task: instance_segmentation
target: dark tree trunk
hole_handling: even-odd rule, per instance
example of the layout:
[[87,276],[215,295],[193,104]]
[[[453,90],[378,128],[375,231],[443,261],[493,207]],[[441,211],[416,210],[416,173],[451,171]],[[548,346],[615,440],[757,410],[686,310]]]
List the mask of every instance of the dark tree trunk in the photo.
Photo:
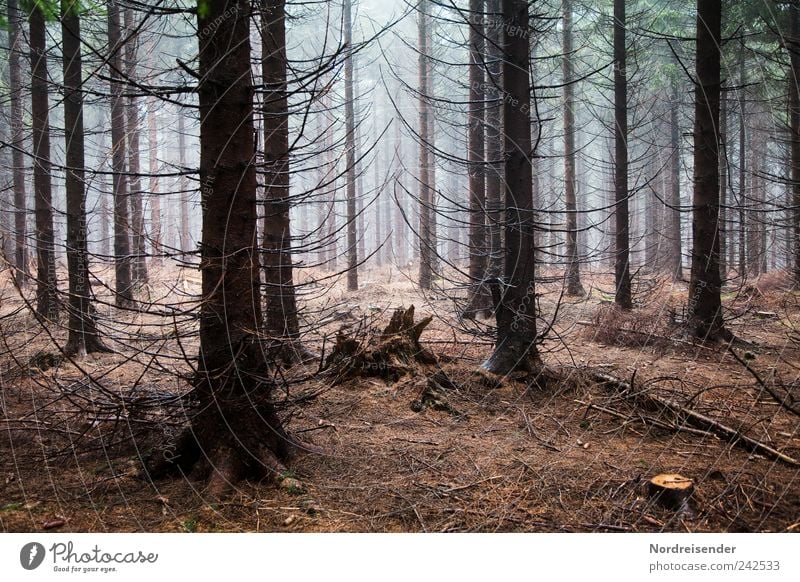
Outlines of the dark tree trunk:
[[669,239],[669,271],[675,281],[683,281],[683,271],[681,213],[680,163],[681,159],[679,114],[679,89],[677,81],[673,79],[670,106],[670,194],[667,212],[667,231]]
[[794,257],[793,272],[795,288],[800,288],[800,88],[798,84],[800,84],[800,7],[797,0],[790,5],[790,37],[788,45],[790,53],[789,95],[790,131],[791,201],[794,207],[791,217],[792,221],[794,246]]
[[[162,242],[161,203],[159,188],[158,147],[158,131],[156,113],[157,99],[154,95],[147,98],[148,147],[149,191],[151,224],[150,229],[150,238],[153,255],[153,261],[157,264],[161,264],[162,260],[161,255],[163,251]],[[150,55],[154,54],[154,46],[151,46]]]
[[496,298],[497,338],[495,350],[482,367],[494,373],[505,374],[513,371],[538,372],[542,367],[537,347],[534,242],[534,211],[532,203],[532,187],[531,100],[529,66],[529,25],[528,4],[526,0],[502,0],[504,49],[503,76],[505,134],[504,147],[506,185],[505,190],[506,222],[504,278],[494,282],[493,294]]
[[346,196],[347,214],[347,284],[348,290],[353,291],[358,289],[358,265],[357,224],[356,211],[357,203],[356,180],[356,156],[353,81],[354,83],[354,72],[353,61],[351,0],[344,0],[344,40],[348,54],[345,61],[345,104],[347,184]]
[[25,288],[29,276],[28,267],[27,232],[27,207],[25,183],[24,153],[23,108],[21,88],[21,72],[20,55],[23,45],[20,41],[21,15],[17,0],[7,0],[9,36],[9,100],[11,104],[11,133],[10,140],[13,145],[12,153],[13,199],[14,213],[15,279],[20,288]]
[[719,124],[721,7],[721,0],[697,0],[697,52],[696,63],[697,85],[695,89],[693,226],[692,268],[689,295],[688,311],[694,330],[698,337],[705,339],[720,339],[726,335],[723,321],[720,291],[721,283],[719,268],[719,180],[718,166],[719,144],[718,128]]
[[578,251],[578,242],[575,161],[574,76],[574,67],[572,59],[573,46],[572,37],[572,7],[571,0],[563,0],[563,48],[562,67],[563,71],[564,125],[564,161],[565,183],[567,272],[566,271],[567,295],[580,296],[585,294],[580,279],[580,259]]
[[627,141],[628,137],[627,114],[626,29],[625,0],[614,0],[614,40],[613,45],[614,61],[615,159],[615,289],[615,303],[626,310],[632,308],[631,282],[629,261],[630,249],[628,197],[628,156]]
[[424,291],[432,288],[434,243],[431,230],[433,197],[431,185],[429,148],[430,140],[430,105],[427,100],[430,96],[427,59],[428,49],[428,18],[429,0],[419,0],[418,7],[418,65],[419,87],[419,182],[419,285]]
[[285,31],[285,0],[263,0],[261,8],[262,32],[262,76],[265,87],[263,116],[264,120],[265,210],[263,221],[263,263],[266,287],[266,305],[265,324],[267,333],[278,341],[282,358],[292,361],[302,360],[304,355],[299,345],[299,326],[294,284],[291,248],[289,185],[290,176],[289,157],[289,117],[286,72],[287,65]]
[[720,261],[720,270],[721,282],[724,283],[727,277],[727,264],[726,260],[727,252],[727,235],[728,229],[726,220],[727,208],[727,199],[728,177],[729,166],[727,156],[727,99],[724,93],[721,93],[720,100],[720,132],[719,155],[720,195],[719,225]]
[[[503,150],[503,126],[501,97],[499,91],[502,81],[502,29],[498,26],[489,26],[486,31],[487,78],[485,83],[486,119],[485,131],[486,135],[486,203],[488,226],[488,243],[489,253],[488,276],[492,278],[501,276],[503,271],[502,225],[502,196],[504,185]],[[502,16],[500,0],[486,0],[487,18],[494,23]]]
[[[129,196],[132,225],[132,237],[133,253],[132,276],[136,285],[145,285],[148,281],[148,277],[146,261],[146,238],[143,207],[143,195],[140,174],[141,165],[140,160],[140,126],[138,100],[135,96],[129,96],[126,103],[126,115],[128,167],[130,176],[129,187]],[[126,8],[124,12],[124,27],[126,39],[124,52],[125,56],[125,70],[128,79],[134,80],[136,75],[136,63],[138,56],[138,37],[134,32],[134,17],[132,8]]]
[[180,109],[177,113],[178,123],[177,128],[178,136],[179,164],[183,173],[180,182],[180,197],[179,201],[180,209],[180,249],[183,253],[187,253],[191,251],[191,236],[189,216],[189,183],[188,176],[184,173],[188,171],[186,156],[186,134],[185,121],[183,113]]
[[246,0],[208,0],[204,14],[198,15],[199,60],[200,166],[203,218],[201,251],[202,301],[200,324],[200,352],[194,392],[198,411],[192,420],[191,430],[181,439],[177,454],[169,460],[186,470],[199,460],[198,474],[209,477],[209,493],[213,496],[225,493],[242,478],[267,476],[271,471],[280,472],[291,451],[291,443],[282,426],[271,400],[272,387],[268,366],[258,335],[262,322],[257,251],[257,189],[254,159],[253,87],[251,78],[249,29],[250,7]]
[[394,123],[394,158],[393,171],[396,177],[396,183],[394,184],[393,201],[398,207],[395,212],[394,241],[394,247],[396,254],[398,265],[404,267],[408,261],[407,246],[407,226],[406,221],[411,219],[408,213],[408,206],[403,207],[401,203],[404,197],[404,188],[402,182],[402,142],[400,129],[401,125],[400,121],[396,119]]
[[61,0],[61,14],[63,53],[64,107],[66,166],[66,213],[67,223],[66,246],[69,288],[69,331],[65,353],[83,355],[93,352],[108,351],[98,337],[96,325],[91,312],[91,294],[86,227],[86,199],[84,177],[85,161],[84,140],[81,40],[78,0]]
[[108,59],[111,97],[112,170],[113,174],[114,222],[114,251],[116,282],[115,287],[117,307],[129,307],[134,305],[131,270],[131,250],[129,232],[128,191],[126,174],[125,112],[121,74],[121,41],[119,7],[117,0],[113,0],[107,4],[108,16],[108,35],[109,55]]
[[58,316],[58,297],[54,239],[52,199],[48,84],[46,49],[46,29],[44,16],[38,4],[33,4],[30,15],[31,83],[31,112],[33,136],[35,213],[37,268],[36,310],[40,316],[52,320]]
[[467,147],[469,186],[469,265],[468,270],[470,281],[468,301],[463,313],[464,317],[473,318],[482,312],[489,313],[491,309],[491,297],[485,285],[485,278],[487,267],[486,238],[486,184],[484,166],[485,161],[484,128],[484,51],[483,0],[470,0],[469,13],[469,94]]

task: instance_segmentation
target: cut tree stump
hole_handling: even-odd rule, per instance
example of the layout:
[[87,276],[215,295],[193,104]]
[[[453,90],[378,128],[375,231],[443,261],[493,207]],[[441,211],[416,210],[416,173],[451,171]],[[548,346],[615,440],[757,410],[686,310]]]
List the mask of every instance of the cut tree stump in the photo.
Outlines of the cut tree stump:
[[647,489],[649,497],[662,506],[668,509],[677,510],[682,508],[688,501],[694,490],[694,484],[692,480],[677,474],[667,473],[669,474],[659,474],[650,479],[647,484]]

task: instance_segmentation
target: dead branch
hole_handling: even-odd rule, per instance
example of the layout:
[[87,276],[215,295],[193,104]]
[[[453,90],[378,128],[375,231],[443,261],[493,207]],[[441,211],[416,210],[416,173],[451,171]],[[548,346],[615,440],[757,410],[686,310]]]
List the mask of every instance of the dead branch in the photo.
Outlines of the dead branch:
[[593,372],[592,377],[600,384],[613,387],[626,397],[649,408],[667,412],[674,416],[699,429],[711,432],[735,445],[751,452],[756,452],[771,458],[779,460],[793,466],[800,466],[800,461],[786,455],[769,446],[743,434],[739,431],[721,423],[707,416],[687,408],[673,401],[666,400],[651,394],[634,394],[631,386],[628,382],[602,372]]

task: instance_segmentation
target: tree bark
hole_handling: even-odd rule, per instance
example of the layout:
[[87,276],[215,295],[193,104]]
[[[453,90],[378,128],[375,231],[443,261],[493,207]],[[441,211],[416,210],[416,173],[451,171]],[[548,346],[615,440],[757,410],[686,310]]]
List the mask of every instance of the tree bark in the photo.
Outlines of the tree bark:
[[115,284],[116,306],[125,308],[133,306],[134,302],[132,284],[131,261],[131,249],[129,233],[128,190],[127,178],[125,174],[126,149],[125,136],[125,112],[121,74],[121,41],[119,7],[117,0],[108,1],[107,15],[109,55],[108,59],[111,99],[112,168],[114,210],[114,255],[116,280]]
[[627,144],[628,134],[627,109],[626,29],[625,0],[614,0],[614,39],[613,43],[614,61],[615,165],[615,282],[616,289],[615,303],[623,309],[632,309],[631,282],[629,260],[630,250],[628,196],[628,153]]
[[483,366],[487,371],[504,375],[514,371],[538,373],[542,366],[537,347],[535,266],[534,215],[532,196],[531,92],[529,69],[529,25],[528,2],[524,0],[502,0],[504,54],[503,65],[503,106],[505,126],[504,152],[506,181],[505,190],[506,222],[504,278],[494,282],[493,294],[496,298],[497,339],[495,350]]
[[46,26],[43,12],[38,4],[32,4],[30,16],[31,98],[31,112],[33,136],[35,217],[37,269],[36,312],[43,317],[54,321],[59,311],[54,239],[51,174],[48,81],[46,46]]
[[[150,95],[147,100],[148,148],[149,191],[151,224],[150,229],[150,238],[153,257],[153,262],[160,265],[162,261],[161,253],[163,253],[162,240],[161,201],[159,189],[158,144],[158,131],[156,111],[157,107],[157,97]],[[153,55],[155,50],[155,42],[150,48],[150,54]]]
[[467,303],[463,313],[464,317],[472,319],[481,313],[489,313],[491,309],[491,298],[485,285],[487,266],[486,237],[486,184],[484,167],[485,161],[484,126],[484,51],[483,0],[470,0],[469,11],[469,86],[467,164],[469,180],[469,263],[468,270],[470,285]]
[[14,277],[17,285],[21,288],[26,287],[28,280],[27,213],[24,158],[25,144],[24,136],[20,54],[23,45],[20,41],[21,15],[17,0],[8,0],[7,5],[9,36],[9,99],[11,106],[11,125],[12,163],[14,223],[15,265]]
[[720,135],[719,158],[720,192],[719,228],[720,230],[720,267],[721,283],[724,283],[727,277],[727,236],[728,228],[726,220],[727,208],[727,199],[728,177],[729,166],[727,156],[727,99],[724,93],[721,93],[720,100]]
[[430,140],[430,105],[427,100],[430,96],[427,59],[428,49],[428,20],[429,0],[420,0],[417,7],[418,13],[418,60],[419,92],[419,178],[418,183],[419,197],[419,284],[421,289],[428,290],[432,288],[433,270],[433,255],[434,251],[431,225],[433,196],[431,187],[429,146]]
[[791,199],[794,209],[791,215],[794,245],[794,257],[793,272],[795,288],[800,288],[800,89],[798,85],[800,81],[800,6],[796,0],[790,6],[790,36],[788,44],[790,56],[789,91],[790,134]]
[[689,290],[688,312],[695,334],[702,339],[721,339],[728,335],[724,327],[721,302],[721,281],[719,267],[719,176],[718,168],[719,134],[721,0],[697,0],[697,42],[695,103],[694,146],[693,239],[691,280]]
[[177,113],[178,123],[177,128],[178,136],[179,164],[183,173],[180,180],[180,196],[179,200],[180,212],[180,249],[183,253],[187,253],[191,251],[191,235],[189,215],[189,183],[188,176],[184,173],[188,171],[186,156],[186,134],[185,121],[183,113],[180,109]]
[[670,102],[670,189],[669,206],[666,211],[668,218],[667,230],[669,238],[669,271],[674,281],[683,281],[682,231],[681,224],[681,195],[680,172],[681,153],[680,140],[679,107],[679,88],[677,80],[673,79],[671,88],[672,92]]
[[747,135],[745,118],[746,114],[745,87],[747,80],[745,65],[745,50],[744,41],[742,41],[739,54],[739,85],[738,94],[739,116],[739,175],[738,188],[739,192],[738,201],[738,274],[743,281],[747,274],[747,265],[746,212],[748,196],[746,183],[747,173]]
[[63,53],[64,106],[66,166],[66,212],[67,222],[66,249],[69,279],[68,326],[68,339],[65,352],[71,355],[84,355],[88,353],[109,351],[100,340],[91,310],[91,292],[86,224],[85,166],[82,75],[81,36],[78,0],[60,0]]
[[354,77],[352,35],[352,19],[351,8],[352,0],[344,0],[344,40],[348,54],[345,60],[345,110],[346,140],[347,210],[347,290],[354,291],[358,289],[358,265],[359,261],[357,239],[357,197],[360,193],[356,192],[356,155],[353,83]]
[[[147,284],[148,278],[146,259],[146,238],[143,207],[143,194],[141,185],[140,140],[140,126],[138,100],[135,96],[129,96],[126,101],[126,116],[128,167],[130,177],[129,182],[129,198],[131,211],[133,256],[132,277],[137,285]],[[124,12],[124,28],[126,38],[124,56],[126,76],[130,80],[134,80],[136,75],[136,63],[138,56],[138,36],[134,32],[134,17],[132,8],[126,8]]]
[[200,351],[194,392],[198,411],[192,419],[191,429],[181,440],[177,453],[170,461],[185,471],[199,461],[198,474],[209,477],[209,494],[223,495],[242,478],[261,477],[283,470],[282,462],[290,455],[292,443],[284,431],[271,400],[272,383],[258,334],[262,321],[257,253],[257,189],[254,156],[253,89],[250,66],[249,3],[245,0],[207,0],[207,9],[198,15],[200,138],[200,172],[203,218],[201,251],[202,301],[200,324]]
[[265,88],[263,117],[264,121],[265,207],[263,222],[263,263],[266,287],[266,306],[265,323],[267,333],[276,339],[282,358],[291,362],[302,360],[306,355],[299,345],[299,324],[293,277],[291,242],[289,184],[290,176],[289,153],[289,117],[286,70],[287,64],[285,29],[285,0],[263,0],[261,7],[262,31],[262,77]]
[[[501,96],[499,91],[502,81],[502,61],[503,55],[501,27],[491,26],[486,32],[486,45],[487,65],[485,86],[486,118],[485,132],[486,142],[486,206],[488,226],[488,274],[489,278],[500,277],[503,271],[502,225],[502,195],[504,187],[503,149],[503,125]],[[486,0],[487,18],[496,23],[501,16],[501,0]]]
[[578,250],[577,208],[576,193],[575,158],[574,77],[572,30],[572,5],[571,0],[563,0],[563,54],[562,58],[564,113],[564,161],[565,183],[567,272],[566,273],[567,295],[576,296],[583,296],[585,292],[580,280],[580,260]]

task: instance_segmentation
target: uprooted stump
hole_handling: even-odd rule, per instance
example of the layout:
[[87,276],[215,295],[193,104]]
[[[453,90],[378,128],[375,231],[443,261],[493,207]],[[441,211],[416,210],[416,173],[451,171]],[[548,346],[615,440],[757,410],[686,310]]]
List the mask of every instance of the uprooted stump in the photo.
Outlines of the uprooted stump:
[[422,333],[432,320],[430,316],[418,322],[414,322],[414,305],[406,309],[400,308],[395,311],[389,323],[382,333],[370,336],[364,342],[340,332],[337,337],[335,346],[325,362],[325,367],[334,377],[336,383],[358,377],[379,377],[393,383],[419,365],[431,365],[438,366],[438,360],[432,352],[420,344],[419,340]]

